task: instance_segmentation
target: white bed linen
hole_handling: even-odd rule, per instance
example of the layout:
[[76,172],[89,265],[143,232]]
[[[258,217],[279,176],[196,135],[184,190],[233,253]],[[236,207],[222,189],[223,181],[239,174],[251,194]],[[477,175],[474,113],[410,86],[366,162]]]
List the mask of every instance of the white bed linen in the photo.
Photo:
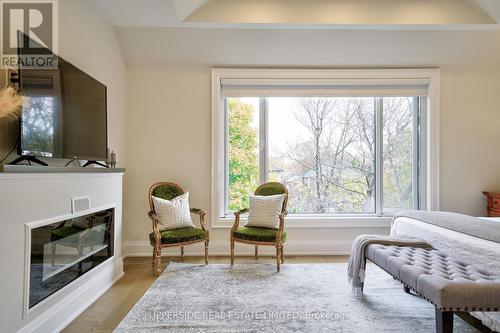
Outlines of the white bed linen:
[[[404,217],[400,217],[394,220],[391,229],[391,235],[404,235],[423,238],[435,248],[444,252],[453,257],[458,258],[482,268],[493,273],[500,275],[500,243],[495,242],[479,238],[437,226],[413,219]],[[500,312],[474,312],[473,315],[481,320],[484,325],[496,331],[500,331]],[[490,219],[499,222],[500,229],[500,219]]]

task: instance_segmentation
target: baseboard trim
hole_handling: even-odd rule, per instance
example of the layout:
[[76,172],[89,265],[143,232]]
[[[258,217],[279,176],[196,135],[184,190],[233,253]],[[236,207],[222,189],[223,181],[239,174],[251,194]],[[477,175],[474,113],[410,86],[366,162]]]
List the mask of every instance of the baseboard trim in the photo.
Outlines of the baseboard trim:
[[[72,292],[68,294],[61,300],[33,319],[18,331],[18,333],[39,332],[60,332],[107,291],[124,275],[123,268],[123,257],[118,258],[114,258],[110,264]],[[68,310],[74,303],[81,303],[77,308]],[[91,293],[91,297],[83,297],[87,293]],[[98,288],[96,291],[92,290]]]
[[[339,240],[335,241],[294,241],[285,244],[285,255],[349,255],[351,251],[352,241],[348,240]],[[152,256],[152,248],[148,241],[124,241],[123,248],[124,257],[148,257]],[[209,247],[209,255],[225,256],[230,254],[230,246],[228,241],[211,241]],[[237,243],[235,247],[235,254],[239,256],[254,256],[254,247],[246,244]],[[202,244],[197,244],[185,247],[185,255],[192,256],[200,256],[204,255],[204,249]],[[263,255],[271,255],[275,254],[275,249],[270,246],[259,246],[259,253]],[[180,248],[163,249],[162,254],[166,256],[180,254]]]

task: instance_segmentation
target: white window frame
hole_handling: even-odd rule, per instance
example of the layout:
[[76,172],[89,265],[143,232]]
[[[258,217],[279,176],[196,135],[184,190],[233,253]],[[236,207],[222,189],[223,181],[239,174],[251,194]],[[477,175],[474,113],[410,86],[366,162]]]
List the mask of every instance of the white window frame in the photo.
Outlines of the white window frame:
[[[421,158],[423,165],[419,167],[425,171],[425,179],[421,180],[423,184],[426,210],[439,210],[439,87],[440,71],[436,68],[398,69],[314,69],[232,68],[212,68],[212,173],[211,196],[211,227],[216,228],[228,228],[232,226],[234,220],[233,216],[225,217],[220,216],[225,208],[225,186],[227,170],[225,153],[226,149],[226,115],[221,82],[225,79],[241,79],[284,80],[288,79],[321,80],[333,80],[350,84],[354,80],[362,82],[364,80],[373,84],[378,82],[382,85],[396,85],[402,81],[417,82],[426,82],[427,90],[425,105],[421,105],[421,114],[424,131],[420,133],[422,145],[425,145],[424,154]],[[391,214],[356,214],[348,215],[300,215],[287,217],[287,228],[375,227],[388,227],[392,219]],[[377,167],[378,175],[382,169]],[[382,190],[382,185],[376,187]],[[419,181],[415,177],[414,182]]]

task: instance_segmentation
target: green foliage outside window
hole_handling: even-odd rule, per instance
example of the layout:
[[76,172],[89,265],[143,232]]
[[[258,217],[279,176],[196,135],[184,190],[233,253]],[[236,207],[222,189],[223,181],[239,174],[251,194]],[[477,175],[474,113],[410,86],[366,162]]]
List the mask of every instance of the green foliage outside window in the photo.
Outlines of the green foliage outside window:
[[248,194],[253,192],[257,186],[259,178],[257,150],[258,144],[257,130],[251,126],[254,114],[254,109],[251,104],[246,104],[237,99],[228,99],[229,129],[229,200],[228,206],[229,210],[237,210],[248,207]]

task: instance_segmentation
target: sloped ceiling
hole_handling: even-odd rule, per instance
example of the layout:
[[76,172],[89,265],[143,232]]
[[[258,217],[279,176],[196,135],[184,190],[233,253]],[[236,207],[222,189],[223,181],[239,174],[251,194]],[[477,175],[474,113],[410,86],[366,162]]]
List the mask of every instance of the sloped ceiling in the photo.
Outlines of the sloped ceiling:
[[390,28],[417,29],[498,29],[500,20],[500,0],[331,0],[84,0],[92,7],[109,20],[111,24],[117,27],[167,27],[260,28],[324,28],[329,29],[356,28],[385,29]]

